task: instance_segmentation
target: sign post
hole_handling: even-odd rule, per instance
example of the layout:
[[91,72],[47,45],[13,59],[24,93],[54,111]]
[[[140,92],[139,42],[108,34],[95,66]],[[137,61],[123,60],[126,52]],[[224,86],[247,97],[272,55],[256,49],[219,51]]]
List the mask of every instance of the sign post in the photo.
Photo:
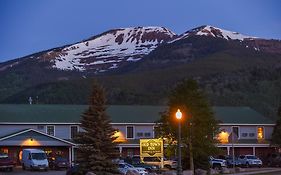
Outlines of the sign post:
[[164,156],[163,151],[163,139],[140,139],[140,157],[142,162],[143,160],[143,158],[146,157],[156,157],[161,158],[161,168],[163,168],[163,160]]

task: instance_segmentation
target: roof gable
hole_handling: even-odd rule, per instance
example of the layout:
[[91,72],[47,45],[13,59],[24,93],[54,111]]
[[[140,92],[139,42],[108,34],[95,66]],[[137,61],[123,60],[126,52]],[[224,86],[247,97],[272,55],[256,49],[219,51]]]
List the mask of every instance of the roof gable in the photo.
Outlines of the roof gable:
[[75,145],[74,143],[64,140],[54,136],[49,135],[45,133],[32,129],[26,129],[1,137],[0,140],[0,145],[12,145],[29,146],[33,146],[48,145],[52,146],[56,145],[60,146]]

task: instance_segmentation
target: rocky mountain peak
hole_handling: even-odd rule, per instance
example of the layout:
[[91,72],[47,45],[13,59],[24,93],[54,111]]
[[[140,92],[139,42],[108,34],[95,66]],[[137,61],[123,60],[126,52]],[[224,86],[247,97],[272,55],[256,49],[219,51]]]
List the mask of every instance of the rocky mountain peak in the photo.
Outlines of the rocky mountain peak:
[[[97,73],[117,68],[125,62],[138,61],[145,55],[146,55],[156,48],[160,43],[166,42],[170,40],[177,35],[164,27],[134,27],[132,28],[123,28],[111,30],[89,39],[66,47],[61,50],[56,56],[53,60],[53,68],[65,70],[75,70],[83,71],[87,69],[94,69]],[[47,54],[52,54],[52,50],[51,52]]]
[[225,39],[228,40],[238,40],[242,41],[245,40],[249,40],[256,39],[256,37],[249,36],[241,34],[240,33],[227,30],[223,29],[208,25],[205,25],[189,30],[181,35],[176,39],[174,41],[187,38],[187,37],[196,35],[201,36],[208,36]]

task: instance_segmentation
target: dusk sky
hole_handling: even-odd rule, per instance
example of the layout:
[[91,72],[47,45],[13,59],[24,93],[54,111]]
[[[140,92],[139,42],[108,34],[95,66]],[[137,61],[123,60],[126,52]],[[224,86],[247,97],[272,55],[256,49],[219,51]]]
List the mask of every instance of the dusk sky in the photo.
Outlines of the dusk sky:
[[180,0],[176,1],[160,0],[143,0],[139,1],[127,0],[65,0],[0,0],[0,62],[6,61],[44,50],[77,42],[90,37],[114,28],[142,26],[161,26],[166,27],[178,34],[180,34],[190,29],[206,24],[252,36],[267,38],[281,39],[281,1],[277,0],[193,0]]

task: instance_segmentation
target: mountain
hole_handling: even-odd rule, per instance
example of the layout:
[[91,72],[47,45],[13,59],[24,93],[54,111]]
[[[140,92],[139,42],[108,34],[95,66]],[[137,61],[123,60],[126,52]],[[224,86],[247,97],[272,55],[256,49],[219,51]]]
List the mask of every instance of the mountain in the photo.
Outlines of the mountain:
[[[203,52],[211,51],[215,47],[205,44],[204,48],[200,45],[192,46],[198,43],[198,41],[207,40],[203,42],[210,44],[210,40],[215,39],[215,44],[221,42],[223,47],[223,45],[235,42],[239,45],[247,49],[257,51],[262,51],[268,53],[281,54],[281,46],[279,40],[270,40],[254,37],[244,35],[234,32],[207,25],[189,30],[182,34],[178,35],[166,28],[162,27],[138,27],[114,29],[74,44],[64,46],[40,52],[18,59],[9,61],[4,63],[0,63],[0,71],[16,67],[21,64],[34,61],[43,64],[43,68],[69,71],[84,72],[84,74],[96,74],[115,71],[131,65],[136,62],[140,61],[146,56],[156,49],[157,50],[159,46],[170,47],[177,43],[185,43],[185,48],[190,48],[190,52],[185,52],[184,61],[193,60],[195,52],[201,56]],[[192,40],[197,37],[200,40]],[[191,40],[190,42],[184,42],[187,40]]]
[[266,39],[245,35],[211,26],[205,25],[187,31],[178,35],[163,27],[135,27],[110,30],[77,43],[51,49],[6,62],[0,64],[0,103],[26,103],[29,95],[41,103],[87,103],[87,96],[90,92],[92,80],[98,81],[107,88],[109,103],[114,104],[165,104],[170,91],[178,82],[188,78],[196,79],[200,84],[201,88],[205,90],[213,105],[242,105],[250,106],[267,115],[273,117],[276,107],[281,99],[281,94],[279,90],[281,79],[281,40]]
[[204,36],[209,36],[218,38],[222,38],[228,40],[238,40],[242,41],[247,39],[250,40],[257,39],[257,37],[253,37],[244,35],[237,32],[234,32],[226,30],[211,26],[207,25],[205,25],[193,29],[186,32],[177,37],[173,42],[178,40],[188,38],[188,37],[193,35]]

